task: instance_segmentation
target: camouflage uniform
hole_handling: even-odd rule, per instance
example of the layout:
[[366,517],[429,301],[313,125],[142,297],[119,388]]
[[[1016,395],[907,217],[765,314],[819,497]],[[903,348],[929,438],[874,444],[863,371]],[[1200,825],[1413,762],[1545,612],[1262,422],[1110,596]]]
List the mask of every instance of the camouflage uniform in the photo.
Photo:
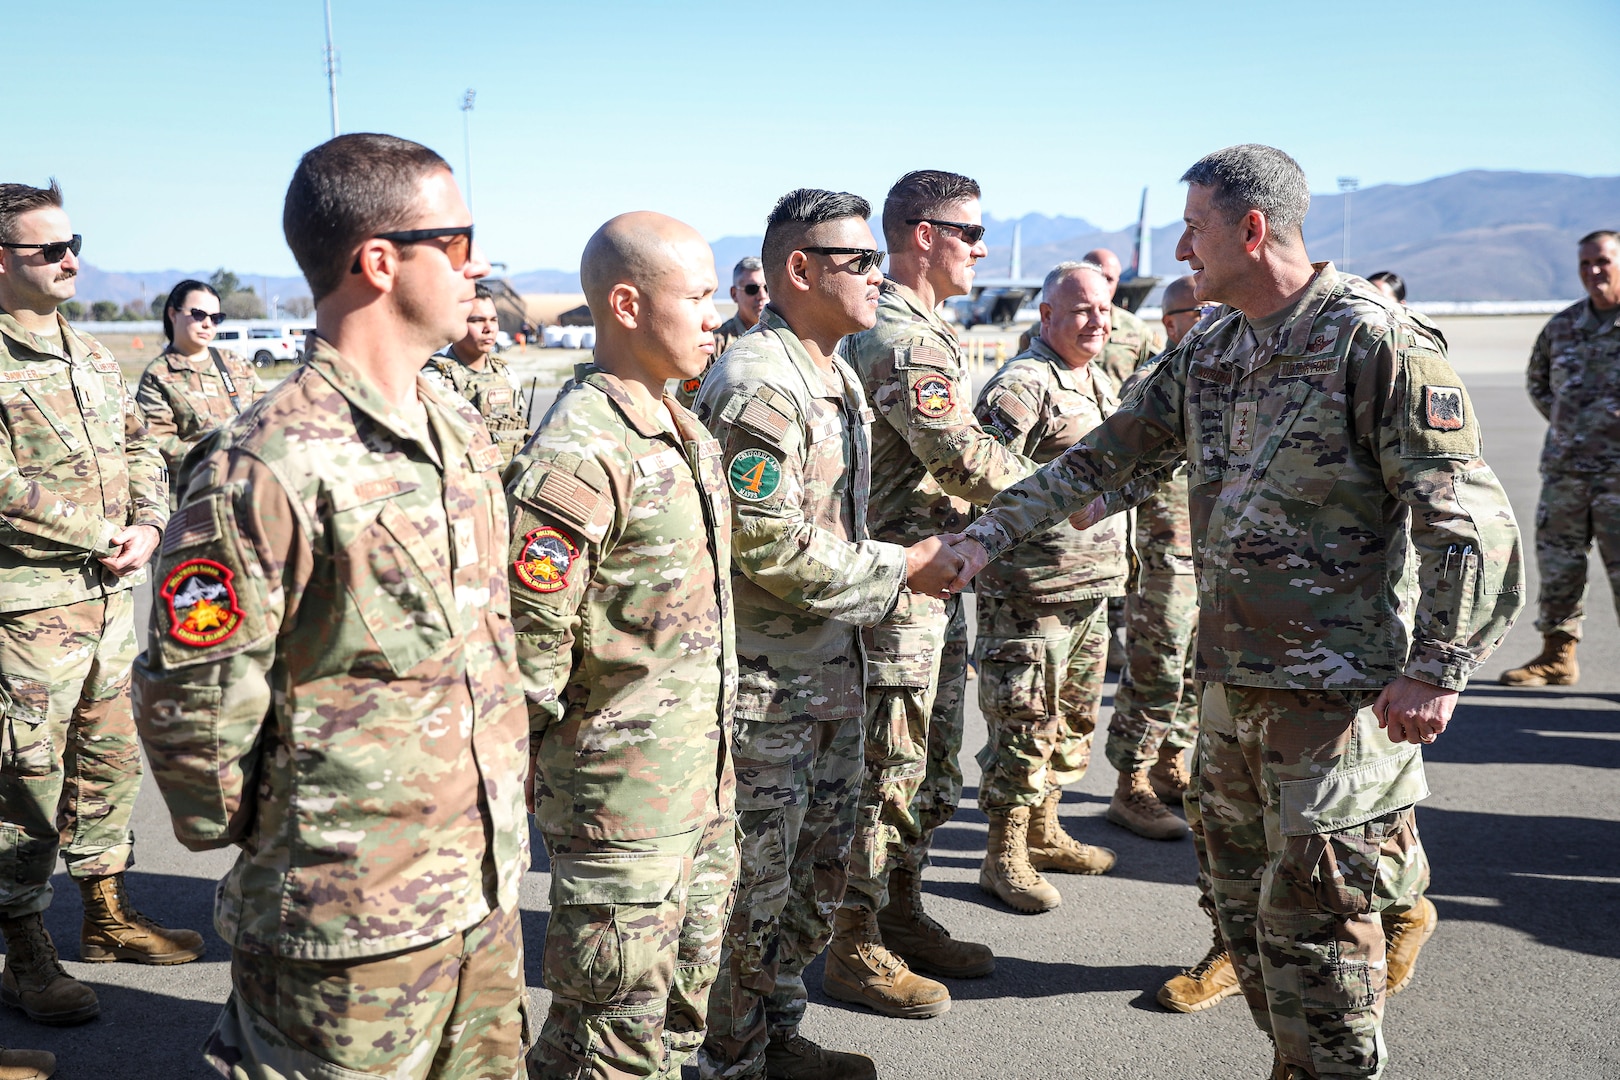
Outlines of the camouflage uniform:
[[10,315],[0,314],[0,563],[0,885],[0,918],[42,913],[52,902],[51,880],[60,848],[72,876],[80,880],[119,874],[134,862],[129,824],[143,772],[127,695],[129,668],[134,656],[133,589],[148,579],[144,569],[119,579],[96,560],[113,552],[109,539],[128,525],[166,526],[168,499],[162,457],[143,425],[117,362],[105,348],[58,317],[59,340],[26,332]]
[[[1258,1024],[1273,1035],[1282,1058],[1320,1075],[1378,1076],[1386,1062],[1380,1031],[1386,974],[1375,869],[1384,844],[1398,845],[1419,858],[1411,807],[1427,793],[1419,747],[1389,742],[1368,708],[1379,690],[1401,675],[1458,690],[1504,635],[1521,605],[1522,561],[1518,533],[1504,490],[1480,457],[1480,436],[1465,389],[1446,359],[1439,331],[1324,263],[1303,295],[1261,344],[1239,312],[1184,340],[1112,417],[1069,453],[999,498],[968,531],[993,557],[1144,470],[1188,458],[1200,603],[1197,676],[1205,683],[1199,750],[1200,807],[1221,928]],[[1409,527],[1418,566],[1419,602],[1410,627],[1395,615]]]
[[451,346],[431,358],[423,369],[423,375],[435,385],[452,390],[471,404],[483,419],[491,437],[503,454],[502,463],[507,463],[529,438],[530,426],[523,413],[523,405],[509,375],[507,363],[496,354],[489,354],[481,370],[472,368],[456,357]]
[[551,902],[542,975],[553,999],[529,1066],[535,1076],[678,1076],[681,1063],[701,1044],[736,865],[730,738],[736,675],[730,584],[730,514],[717,445],[693,416],[666,399],[676,432],[637,405],[618,378],[593,364],[580,366],[507,474],[512,523],[510,588],[536,766],[535,817],[551,856]]
[[[884,421],[873,430],[871,523],[874,537],[906,546],[966,526],[971,504],[984,504],[999,490],[1031,473],[1033,464],[1015,455],[979,426],[970,411],[959,343],[949,327],[907,287],[885,279],[875,327],[847,339],[846,346],[873,405]],[[890,619],[865,633],[869,660],[866,709],[867,767],[851,874],[849,903],[882,907],[891,857],[913,871],[925,866],[932,832],[955,815],[963,783],[958,759],[963,737],[963,701],[966,672],[966,632],[958,597],[947,603],[914,595]]]
[[520,1071],[526,1018],[517,892],[529,858],[523,805],[527,731],[509,615],[506,506],[497,469],[501,456],[470,405],[417,379],[427,427],[418,429],[327,343],[311,334],[300,368],[230,426],[197,469],[164,539],[149,647],[136,664],[135,703],[141,734],[180,841],[194,851],[236,845],[241,853],[217,890],[215,926],[234,951],[232,994],[203,1051],[222,1074],[246,1078],[373,1073],[404,1077],[511,1077]]
[[[977,757],[983,771],[978,804],[985,810],[1040,805],[1051,792],[1082,779],[1088,766],[1105,673],[1107,597],[1122,595],[1127,571],[1126,546],[1127,517],[1111,516],[1081,533],[1064,520],[988,565],[976,580],[979,696],[990,738]],[[974,410],[980,422],[1013,451],[1041,464],[1053,460],[1114,411],[1119,403],[1109,377],[1093,365],[1082,376],[1037,336],[1029,349],[1000,368],[983,387]]]
[[1540,573],[1538,630],[1544,634],[1566,633],[1578,639],[1584,612],[1589,552],[1595,538],[1620,607],[1620,308],[1598,313],[1586,299],[1555,315],[1537,337],[1528,368],[1529,393],[1536,407],[1549,422],[1540,463],[1542,486],[1536,517],[1536,554]]
[[[185,454],[207,433],[227,424],[267,391],[252,363],[232,351],[210,349],[198,358],[187,358],[167,349],[147,366],[138,383],[135,395],[146,425],[156,441],[171,474],[178,477]],[[176,503],[181,492],[178,486],[171,491]],[[222,365],[229,378],[228,385],[220,370]]]
[[1116,304],[1111,307],[1111,330],[1103,352],[1096,362],[1111,378],[1116,386],[1122,386],[1129,377],[1150,361],[1162,346],[1162,341],[1147,322],[1128,310]]
[[703,380],[718,360],[731,345],[748,330],[734,314],[714,331],[714,347],[709,364],[702,374],[686,380],[671,380],[667,389],[684,408],[692,409]]
[[866,528],[871,477],[870,430],[872,419],[854,372],[839,360],[824,374],[780,316],[767,306],[758,327],[735,344],[705,378],[696,411],[719,439],[732,498],[733,552],[740,676],[734,749],[741,862],[737,898],[710,1006],[710,1033],[700,1061],[700,1076],[763,1077],[767,1039],[796,1032],[808,1002],[801,973],[829,941],[833,917],[845,891],[861,774],[865,651],[859,627],[877,625],[899,604],[918,599],[903,591],[906,555],[900,546],[869,540]]

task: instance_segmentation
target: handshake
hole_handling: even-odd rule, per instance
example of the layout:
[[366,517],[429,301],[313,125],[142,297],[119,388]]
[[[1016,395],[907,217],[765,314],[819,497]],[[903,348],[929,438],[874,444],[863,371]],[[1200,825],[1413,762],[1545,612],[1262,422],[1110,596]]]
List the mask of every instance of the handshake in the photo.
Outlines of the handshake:
[[[906,584],[911,591],[942,599],[962,591],[989,561],[988,554],[981,544],[961,533],[947,533],[928,538],[906,549]],[[1104,518],[1104,499],[1099,496],[1084,508],[1068,517],[1071,525],[1079,531],[1088,528]]]

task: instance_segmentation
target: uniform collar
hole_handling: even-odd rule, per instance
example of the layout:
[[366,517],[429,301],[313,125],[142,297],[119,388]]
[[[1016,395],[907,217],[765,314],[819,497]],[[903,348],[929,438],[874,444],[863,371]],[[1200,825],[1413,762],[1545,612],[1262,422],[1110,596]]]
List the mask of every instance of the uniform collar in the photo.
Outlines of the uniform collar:
[[1313,263],[1316,272],[1282,324],[1268,335],[1268,340],[1275,339],[1280,343],[1272,355],[1302,356],[1310,351],[1313,324],[1322,311],[1343,292],[1343,279],[1330,262]]
[[1614,330],[1620,319],[1620,306],[1605,312],[1597,312],[1589,297],[1581,306],[1580,314],[1575,323],[1577,329],[1590,334],[1600,334]]
[[916,293],[908,287],[891,278],[885,277],[880,287],[883,300],[891,298],[910,311],[918,318],[926,322],[948,339],[954,341],[955,337],[950,328],[934,309],[927,307]]
[[[654,438],[660,435],[668,435],[667,430],[656,415],[650,415],[638,405],[622,381],[618,377],[593,362],[576,366],[575,377],[577,382],[594,387],[607,396],[633,429],[645,438]],[[669,400],[667,393],[663,398],[667,406]]]
[[768,304],[762,311],[758,325],[774,333],[783,344],[789,358],[797,368],[814,397],[843,398],[846,380],[838,370],[839,359],[835,358],[834,372],[824,372],[810,356],[802,341],[781,316]]
[[165,348],[164,355],[170,370],[183,370],[204,373],[212,371],[214,367],[213,357],[209,351],[205,350],[201,356],[194,359],[181,356],[170,348]]
[[432,460],[438,461],[441,448],[446,460],[464,457],[473,441],[473,429],[440,396],[432,384],[418,375],[417,387],[440,447],[423,443],[419,432],[415,431],[393,405],[384,400],[378,389],[328,342],[311,331],[306,338],[304,361],[355,407],[400,440],[420,444]]
[[1029,354],[1049,364],[1054,369],[1054,376],[1061,386],[1072,392],[1087,394],[1094,398],[1101,398],[1096,379],[1097,359],[1093,360],[1087,367],[1091,374],[1089,389],[1082,386],[1076,371],[1037,334],[1031,339]]
[[11,339],[28,351],[39,354],[47,358],[70,360],[99,357],[101,353],[74,331],[59,310],[56,314],[57,324],[61,337],[59,341],[38,335],[26,330],[8,313],[0,312],[0,335]]

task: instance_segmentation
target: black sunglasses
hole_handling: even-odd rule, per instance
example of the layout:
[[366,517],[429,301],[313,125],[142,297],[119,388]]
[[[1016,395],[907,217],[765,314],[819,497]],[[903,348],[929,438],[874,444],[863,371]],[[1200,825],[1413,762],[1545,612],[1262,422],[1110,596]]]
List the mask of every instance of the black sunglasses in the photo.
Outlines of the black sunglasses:
[[73,234],[70,240],[45,243],[22,243],[0,242],[0,247],[15,249],[38,248],[47,263],[60,262],[70,250],[76,256],[81,252],[83,239],[81,234]]
[[[458,227],[446,227],[398,231],[376,234],[370,239],[381,239],[400,244],[410,244],[438,238],[451,238],[444,249],[452,270],[462,270],[470,258],[474,229],[473,225]],[[351,275],[362,273],[358,254],[350,270]]]
[[810,246],[801,248],[801,251],[827,256],[836,255],[854,255],[859,257],[837,268],[838,270],[864,276],[881,265],[887,254],[886,251],[870,249],[843,247]]
[[750,283],[745,285],[741,286],[742,291],[750,297],[758,295],[763,292],[768,292],[767,285],[760,283]]
[[209,313],[197,308],[192,308],[181,312],[197,322],[210,321],[216,328],[228,317],[222,312]]
[[907,219],[906,223],[914,225],[925,222],[940,227],[953,228],[959,230],[964,241],[971,246],[976,244],[984,237],[986,229],[983,225],[928,218]]

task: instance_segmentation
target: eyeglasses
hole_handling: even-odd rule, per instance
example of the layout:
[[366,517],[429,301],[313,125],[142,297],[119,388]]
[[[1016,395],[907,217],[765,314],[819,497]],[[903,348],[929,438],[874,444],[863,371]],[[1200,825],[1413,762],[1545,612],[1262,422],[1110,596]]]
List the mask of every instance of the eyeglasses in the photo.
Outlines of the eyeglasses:
[[[398,231],[376,234],[370,238],[386,240],[399,244],[411,244],[438,238],[450,238],[444,250],[452,270],[463,270],[470,258],[474,229],[473,225]],[[362,273],[358,255],[350,269],[351,274]]]
[[751,297],[756,296],[762,293],[768,293],[768,287],[762,283],[751,283],[741,286],[742,291],[747,295]]
[[210,313],[198,308],[192,308],[181,312],[194,321],[200,323],[206,321],[210,322],[217,327],[228,317],[222,312],[216,312]]
[[1165,318],[1184,313],[1201,313],[1205,310],[1203,306],[1174,309],[1162,312],[1161,318]]
[[38,248],[47,264],[62,261],[70,250],[76,256],[81,252],[83,239],[81,234],[73,234],[70,240],[44,243],[22,243],[0,242],[0,247],[12,249],[21,249]]
[[853,255],[858,257],[837,268],[840,271],[864,276],[880,266],[886,257],[887,252],[880,250],[844,247],[809,246],[798,249],[807,252],[826,256],[837,255]]
[[956,228],[962,234],[962,239],[970,246],[975,245],[984,237],[986,229],[983,225],[928,218],[907,219],[906,223],[914,225],[925,222],[940,227]]

